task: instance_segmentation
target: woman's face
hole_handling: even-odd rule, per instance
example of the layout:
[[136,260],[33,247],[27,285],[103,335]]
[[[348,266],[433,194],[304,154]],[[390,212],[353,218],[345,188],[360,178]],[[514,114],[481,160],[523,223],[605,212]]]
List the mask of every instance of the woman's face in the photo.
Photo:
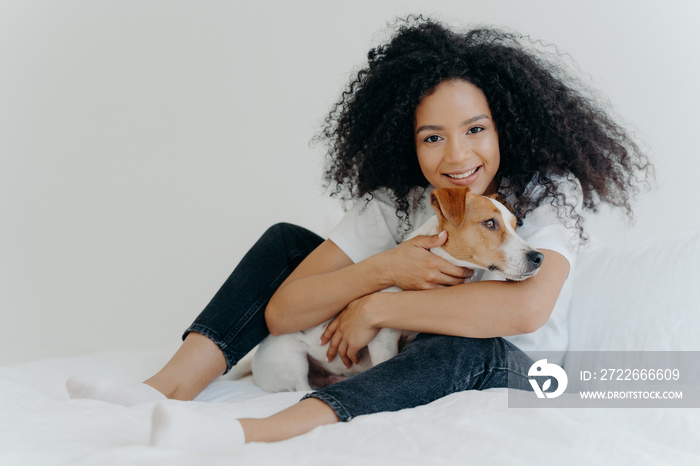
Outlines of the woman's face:
[[498,188],[495,178],[500,162],[500,156],[497,131],[485,96],[481,90],[472,84],[463,80],[455,79],[444,81],[437,86],[432,94],[425,96],[416,107],[415,116],[415,146],[421,170],[427,181],[435,187],[452,187],[465,186],[470,187],[472,193],[482,195],[494,194]]

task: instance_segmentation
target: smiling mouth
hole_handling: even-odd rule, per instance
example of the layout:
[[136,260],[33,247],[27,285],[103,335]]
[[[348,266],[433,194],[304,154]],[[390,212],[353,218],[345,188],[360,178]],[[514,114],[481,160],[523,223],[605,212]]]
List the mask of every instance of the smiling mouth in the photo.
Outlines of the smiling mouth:
[[478,167],[474,169],[460,174],[444,174],[447,176],[453,179],[461,179],[466,178],[472,175],[478,171],[480,167]]

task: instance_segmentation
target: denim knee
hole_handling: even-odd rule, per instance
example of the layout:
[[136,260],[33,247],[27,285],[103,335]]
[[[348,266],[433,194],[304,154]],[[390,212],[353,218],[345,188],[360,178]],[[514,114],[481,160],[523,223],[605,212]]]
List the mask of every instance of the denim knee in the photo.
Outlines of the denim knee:
[[[509,386],[509,377],[520,379],[529,387],[526,380],[527,367],[533,362],[522,351],[502,338],[487,338],[483,339],[427,334],[420,334],[399,355],[367,371],[348,379],[317,391],[306,396],[319,399],[329,405],[343,422],[359,415],[385,411],[394,411],[426,404],[452,393],[467,390],[480,390]],[[517,364],[508,364],[513,358]]]
[[270,227],[244,256],[226,281],[183,336],[184,339],[190,331],[201,333],[216,343],[223,353],[227,363],[227,371],[269,334],[265,319],[264,312],[268,302],[276,290],[307,255],[323,242],[323,238],[304,228],[287,223],[279,223]]
[[[473,338],[428,334],[421,334],[405,348],[404,352],[409,352],[412,358],[424,360],[423,364],[430,367],[432,374],[433,380],[437,379],[446,382],[441,385],[444,395],[455,392],[471,389],[480,390],[508,386],[508,378],[511,374],[516,377],[523,376],[523,365],[532,363],[529,358],[516,347],[509,342],[502,338]],[[522,360],[524,364],[509,365],[509,354],[513,354],[516,360]]]

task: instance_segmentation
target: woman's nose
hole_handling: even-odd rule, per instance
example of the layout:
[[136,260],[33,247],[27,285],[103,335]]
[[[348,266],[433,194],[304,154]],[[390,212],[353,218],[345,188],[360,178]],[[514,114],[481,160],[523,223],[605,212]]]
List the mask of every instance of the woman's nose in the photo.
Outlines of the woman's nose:
[[470,153],[471,149],[467,143],[458,138],[452,140],[450,144],[448,144],[447,152],[444,156],[445,160],[451,162],[455,161],[458,162],[469,158]]

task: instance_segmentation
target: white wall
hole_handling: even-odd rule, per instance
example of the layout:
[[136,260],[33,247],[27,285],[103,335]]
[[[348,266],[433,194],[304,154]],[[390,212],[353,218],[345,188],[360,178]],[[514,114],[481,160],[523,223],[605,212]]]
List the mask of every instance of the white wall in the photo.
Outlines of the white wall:
[[67,356],[106,349],[142,349],[176,344],[182,331],[205,305],[239,259],[268,226],[279,221],[297,222],[323,234],[341,213],[337,203],[324,197],[321,186],[322,149],[307,145],[354,69],[360,66],[369,47],[388,37],[385,23],[410,12],[425,12],[458,26],[487,23],[513,28],[557,45],[572,56],[591,81],[635,129],[657,163],[658,189],[640,198],[636,226],[626,229],[618,214],[606,213],[588,222],[594,244],[613,244],[700,226],[700,218],[687,212],[700,162],[696,141],[700,120],[698,3],[694,2],[608,1],[565,2],[553,1],[447,1],[259,2],[83,1],[2,1],[0,7],[0,364],[51,356]]

